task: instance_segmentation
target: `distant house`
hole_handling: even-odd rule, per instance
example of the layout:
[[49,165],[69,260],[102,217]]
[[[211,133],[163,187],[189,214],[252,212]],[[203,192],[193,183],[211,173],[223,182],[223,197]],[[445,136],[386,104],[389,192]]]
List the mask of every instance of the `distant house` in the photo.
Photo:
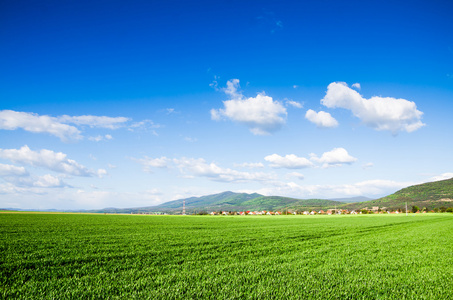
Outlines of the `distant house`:
[[303,213],[304,215],[308,215],[309,213],[309,211],[304,211]]
[[265,214],[268,215],[273,215],[273,212],[269,211]]
[[275,215],[281,215],[281,212],[277,211],[276,213],[275,211]]
[[210,213],[210,215],[216,215],[217,213],[213,211],[213,212]]
[[356,214],[358,213],[354,210],[353,210],[349,213],[352,214]]
[[321,210],[317,213],[319,214],[323,214],[326,213],[322,210]]

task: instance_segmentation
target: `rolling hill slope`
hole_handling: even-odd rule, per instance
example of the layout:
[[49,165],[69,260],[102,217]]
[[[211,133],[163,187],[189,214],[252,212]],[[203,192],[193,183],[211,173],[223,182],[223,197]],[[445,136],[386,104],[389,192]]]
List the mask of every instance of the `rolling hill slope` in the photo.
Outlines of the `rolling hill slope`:
[[388,196],[374,200],[357,203],[352,203],[341,206],[345,208],[352,208],[356,209],[374,206],[385,207],[391,209],[404,208],[407,203],[409,209],[413,206],[417,206],[420,208],[426,207],[430,210],[444,206],[447,207],[453,206],[453,178],[445,180],[425,183],[404,188]]

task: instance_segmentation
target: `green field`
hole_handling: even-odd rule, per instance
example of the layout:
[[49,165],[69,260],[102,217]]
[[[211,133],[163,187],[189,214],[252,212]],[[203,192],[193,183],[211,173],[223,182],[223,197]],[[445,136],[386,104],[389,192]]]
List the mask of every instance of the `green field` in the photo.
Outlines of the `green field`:
[[453,299],[453,214],[372,215],[338,216],[164,216],[14,213],[1,213],[0,218],[0,297],[4,299],[80,298],[87,299],[117,298],[126,299],[198,299],[202,298],[221,299]]

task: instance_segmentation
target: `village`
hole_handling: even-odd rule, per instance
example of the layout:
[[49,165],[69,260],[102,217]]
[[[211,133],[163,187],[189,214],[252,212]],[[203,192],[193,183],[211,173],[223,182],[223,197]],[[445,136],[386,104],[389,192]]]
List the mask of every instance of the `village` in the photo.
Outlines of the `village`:
[[307,210],[303,211],[299,210],[290,210],[290,209],[283,211],[264,211],[266,210],[258,211],[217,211],[213,211],[208,214],[213,215],[341,215],[372,214],[398,214],[405,211],[403,210],[388,210],[384,207],[380,208],[376,206],[369,209],[366,207],[360,210],[353,210],[341,209],[315,210]]

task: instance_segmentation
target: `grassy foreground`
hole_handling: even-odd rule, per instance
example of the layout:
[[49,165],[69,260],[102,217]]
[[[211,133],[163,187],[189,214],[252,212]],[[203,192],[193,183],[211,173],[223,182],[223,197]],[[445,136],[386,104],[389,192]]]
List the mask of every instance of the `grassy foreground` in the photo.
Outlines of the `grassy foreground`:
[[74,298],[94,299],[107,298],[198,299],[202,298],[225,299],[453,299],[453,214],[423,214],[406,216],[386,215],[342,216],[250,216],[245,217],[89,215],[77,214],[23,214],[0,214],[0,298],[53,298],[57,299]]

